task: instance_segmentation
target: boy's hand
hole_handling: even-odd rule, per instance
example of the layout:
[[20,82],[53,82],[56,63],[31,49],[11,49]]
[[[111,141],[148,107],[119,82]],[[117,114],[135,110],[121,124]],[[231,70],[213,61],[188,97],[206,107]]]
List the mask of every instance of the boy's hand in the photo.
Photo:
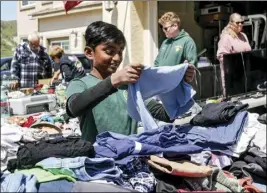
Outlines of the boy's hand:
[[136,63],[134,64],[130,64],[123,68],[123,69],[118,71],[111,75],[111,82],[114,87],[118,87],[121,85],[125,84],[134,83],[140,78],[141,72],[143,70],[144,66],[141,64]]
[[185,81],[189,83],[192,82],[195,76],[195,69],[194,65],[190,64],[189,65],[185,73],[184,80],[185,78]]

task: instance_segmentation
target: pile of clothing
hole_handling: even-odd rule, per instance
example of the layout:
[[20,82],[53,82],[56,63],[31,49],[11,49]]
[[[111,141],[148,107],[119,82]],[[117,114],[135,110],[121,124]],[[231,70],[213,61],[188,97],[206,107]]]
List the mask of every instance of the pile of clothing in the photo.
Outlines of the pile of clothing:
[[[181,126],[169,124],[164,125],[157,129],[148,130],[136,135],[127,136],[116,133],[108,132],[100,133],[94,145],[75,136],[59,137],[53,139],[39,136],[38,140],[27,140],[13,148],[13,157],[9,157],[5,171],[1,172],[1,191],[6,192],[20,191],[25,192],[123,192],[188,192],[192,191],[239,192],[266,192],[266,125],[259,122],[261,116],[246,111],[247,105],[237,105],[225,102],[217,104],[209,104],[187,124]],[[3,143],[9,141],[5,132],[1,132],[1,152]],[[21,140],[21,136],[12,135],[11,139]],[[9,125],[10,133],[15,126]]]
[[[167,67],[144,69],[138,82],[129,86],[128,91],[128,112],[131,117],[141,122],[145,130],[135,135],[127,136],[112,132],[99,133],[94,144],[81,139],[76,135],[51,135],[41,131],[37,134],[33,133],[29,134],[34,140],[25,140],[25,129],[20,128],[12,133],[13,127],[8,123],[1,127],[1,153],[6,147],[6,170],[1,170],[1,191],[6,192],[141,192],[251,192],[266,192],[266,116],[247,112],[247,104],[239,105],[229,102],[222,102],[217,104],[209,103],[188,123],[183,125],[165,124],[158,125],[146,108],[143,101],[156,95],[161,101],[170,118],[175,119],[188,111],[195,104],[192,98],[195,93],[190,85],[182,81],[187,67],[179,65],[172,68]],[[50,115],[39,119],[50,122],[55,121]],[[172,81],[166,81],[166,72]],[[160,81],[162,84],[153,84]]]
[[29,142],[37,142],[43,140],[54,139],[60,137],[77,136],[81,136],[81,132],[79,126],[79,122],[77,118],[73,119],[67,118],[65,111],[59,108],[56,112],[48,112],[38,113],[27,116],[14,116],[7,118],[1,118],[1,170],[6,169],[7,163],[9,159],[16,158],[16,154],[20,145]]

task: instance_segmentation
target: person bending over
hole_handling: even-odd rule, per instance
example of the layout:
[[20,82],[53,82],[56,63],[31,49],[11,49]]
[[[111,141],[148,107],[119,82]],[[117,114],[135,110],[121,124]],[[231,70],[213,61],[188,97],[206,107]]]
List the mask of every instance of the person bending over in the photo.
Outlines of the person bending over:
[[[69,83],[72,79],[76,78],[80,78],[85,76],[86,75],[81,63],[76,56],[69,56],[65,54],[63,48],[59,47],[61,46],[55,45],[57,46],[53,46],[50,51],[50,56],[54,62],[54,75],[51,80],[51,83],[55,83],[59,78],[61,74],[61,76],[65,83]],[[77,65],[79,64],[80,66]]]

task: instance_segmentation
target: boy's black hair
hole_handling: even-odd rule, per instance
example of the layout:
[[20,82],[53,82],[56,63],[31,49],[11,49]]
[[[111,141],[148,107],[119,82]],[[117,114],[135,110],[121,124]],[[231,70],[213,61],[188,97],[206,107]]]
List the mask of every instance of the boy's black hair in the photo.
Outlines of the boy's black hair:
[[102,43],[107,43],[124,44],[125,46],[126,42],[125,38],[123,34],[115,25],[111,24],[101,21],[97,21],[92,23],[87,27],[87,28],[85,32],[85,37],[86,45],[94,50],[96,47]]

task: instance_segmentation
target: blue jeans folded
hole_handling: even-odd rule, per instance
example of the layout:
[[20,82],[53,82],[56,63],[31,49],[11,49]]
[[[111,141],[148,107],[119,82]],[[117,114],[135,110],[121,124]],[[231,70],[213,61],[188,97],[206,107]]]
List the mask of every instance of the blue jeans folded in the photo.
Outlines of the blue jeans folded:
[[266,192],[267,190],[267,189],[266,185],[257,183],[253,183],[251,184],[264,192]]
[[110,158],[90,158],[86,157],[66,158],[62,159],[60,158],[51,157],[38,162],[35,166],[39,166],[46,170],[47,170],[56,175],[57,174],[63,174],[71,176],[79,180],[84,181],[88,181],[104,179],[111,181],[116,181],[120,179],[121,171],[116,165],[115,167],[114,159]]
[[96,192],[137,192],[137,191],[129,189],[123,188],[123,187],[110,184],[97,183],[93,182],[81,182],[77,181],[79,182],[75,182],[73,187],[72,192],[93,192],[91,193]]
[[29,175],[27,176],[21,173],[2,174],[1,172],[1,192],[37,192],[37,190],[36,186],[37,180],[36,176],[32,175]]
[[40,183],[38,186],[38,192],[71,192],[73,187],[74,182],[70,182],[66,180],[56,180],[58,181],[53,181],[44,183]]

